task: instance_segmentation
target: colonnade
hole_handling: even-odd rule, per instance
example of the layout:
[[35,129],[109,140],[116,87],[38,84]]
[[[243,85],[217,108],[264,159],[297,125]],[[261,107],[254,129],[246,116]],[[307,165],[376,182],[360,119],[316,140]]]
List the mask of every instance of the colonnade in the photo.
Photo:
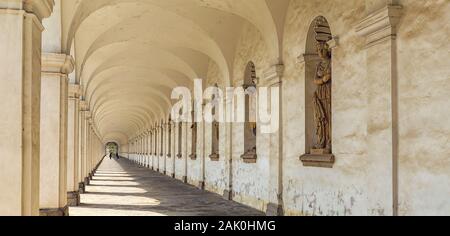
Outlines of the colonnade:
[[[128,152],[123,154],[127,158],[137,164],[150,169],[181,180],[185,183],[188,183],[188,159],[195,160],[200,156],[199,160],[203,163],[205,163],[206,159],[205,155],[197,155],[197,140],[188,139],[188,128],[192,126],[198,128],[198,131],[203,131],[203,127],[194,126],[194,123],[189,123],[183,122],[179,123],[170,121],[157,124],[137,137],[129,141]],[[174,167],[177,165],[183,165],[184,173],[181,175],[175,170],[180,167]],[[199,188],[204,189],[204,180],[199,182]],[[188,147],[192,144],[196,148]]]
[[0,76],[1,80],[0,95],[0,108],[4,114],[0,120],[0,131],[2,157],[0,161],[0,187],[3,191],[0,195],[0,215],[49,216],[68,216],[68,207],[78,205],[80,200],[79,195],[85,188],[104,155],[104,147],[92,121],[90,112],[80,97],[80,87],[75,83],[69,82],[69,78],[74,69],[74,59],[60,50],[43,50],[43,46],[49,41],[43,40],[43,31],[52,32],[52,23],[44,28],[43,20],[51,15],[55,2],[51,0],[0,0],[0,31],[8,33],[0,35],[0,50],[3,54],[0,60]]

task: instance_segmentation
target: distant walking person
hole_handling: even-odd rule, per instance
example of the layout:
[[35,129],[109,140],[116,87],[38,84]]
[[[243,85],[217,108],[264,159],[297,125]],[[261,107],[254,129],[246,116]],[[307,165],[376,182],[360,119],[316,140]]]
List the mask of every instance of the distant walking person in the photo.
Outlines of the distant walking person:
[[116,157],[119,161],[120,157],[118,153],[117,154],[116,152]]
[[112,159],[113,155],[113,153],[110,153],[109,156],[110,159]]

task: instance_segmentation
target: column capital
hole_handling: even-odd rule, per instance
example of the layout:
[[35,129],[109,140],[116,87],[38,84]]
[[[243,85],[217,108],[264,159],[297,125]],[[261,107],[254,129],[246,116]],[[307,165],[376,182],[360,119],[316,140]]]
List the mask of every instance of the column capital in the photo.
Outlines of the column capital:
[[81,100],[80,103],[80,111],[87,112],[89,111],[89,109],[86,101],[85,100]]
[[367,48],[372,46],[383,42],[387,40],[395,39],[397,34],[397,26],[400,19],[402,15],[402,6],[398,5],[387,5],[379,10],[372,13],[367,16],[356,26],[356,33],[362,37],[366,37],[367,41]]
[[67,55],[63,54],[49,53],[43,53],[42,56],[42,72],[47,73],[59,73],[67,75],[73,72],[74,68],[74,60],[72,56]]
[[40,21],[50,16],[53,10],[53,8],[55,4],[54,0],[0,0],[0,9],[8,9],[23,10],[29,13],[36,15]]
[[69,84],[69,98],[72,98],[79,99],[81,95],[81,92],[80,85],[76,84]]
[[53,7],[55,4],[54,0],[22,0],[23,5],[23,9],[28,12],[32,12],[34,14],[41,20],[50,16],[53,10]]

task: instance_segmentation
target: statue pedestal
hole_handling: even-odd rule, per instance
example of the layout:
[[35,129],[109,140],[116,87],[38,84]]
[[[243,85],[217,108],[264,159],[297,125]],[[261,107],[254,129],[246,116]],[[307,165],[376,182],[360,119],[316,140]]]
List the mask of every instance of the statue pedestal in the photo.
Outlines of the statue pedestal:
[[244,163],[250,164],[258,162],[257,161],[257,154],[254,152],[250,151],[246,153],[241,156],[242,160],[243,158]]
[[219,161],[220,157],[220,155],[218,154],[211,154],[209,157],[211,161]]
[[305,167],[310,167],[329,168],[333,168],[335,162],[335,158],[333,154],[331,154],[329,150],[325,149],[311,149],[311,153],[310,154],[306,154],[301,156],[300,159]]

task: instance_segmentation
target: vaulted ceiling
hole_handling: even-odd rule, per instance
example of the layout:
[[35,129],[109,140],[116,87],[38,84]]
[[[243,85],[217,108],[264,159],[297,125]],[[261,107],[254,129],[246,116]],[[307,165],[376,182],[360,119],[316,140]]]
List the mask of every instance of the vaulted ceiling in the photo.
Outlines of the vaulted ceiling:
[[82,88],[83,95],[87,102],[97,129],[106,141],[113,141],[124,143],[167,115],[172,103],[170,96],[173,88],[180,86],[191,87],[195,78],[205,79],[210,62],[216,64],[226,81],[230,81],[237,42],[244,22],[249,23],[259,30],[270,50],[271,60],[275,62],[281,59],[280,55],[284,21],[284,14],[290,0],[79,0],[75,1],[62,1],[62,47],[65,53],[75,55],[76,61],[76,77]]

